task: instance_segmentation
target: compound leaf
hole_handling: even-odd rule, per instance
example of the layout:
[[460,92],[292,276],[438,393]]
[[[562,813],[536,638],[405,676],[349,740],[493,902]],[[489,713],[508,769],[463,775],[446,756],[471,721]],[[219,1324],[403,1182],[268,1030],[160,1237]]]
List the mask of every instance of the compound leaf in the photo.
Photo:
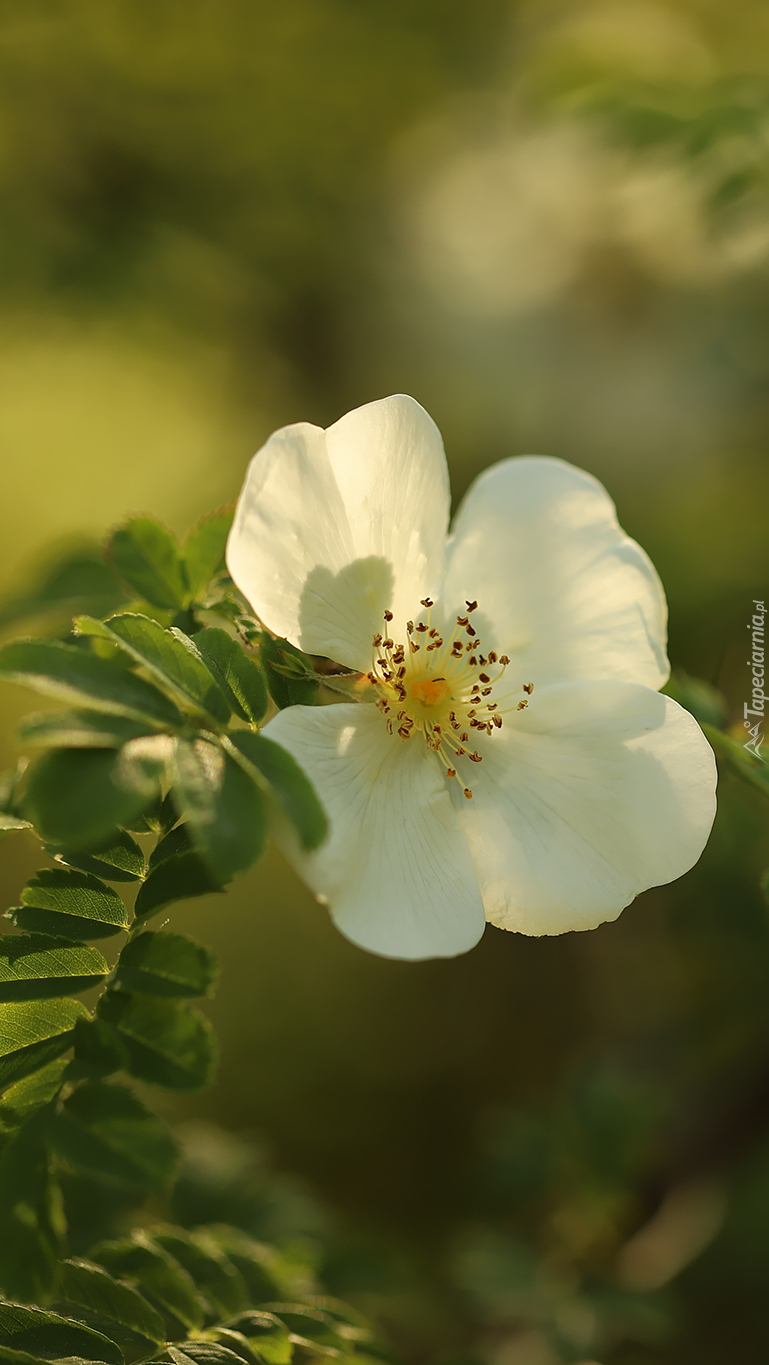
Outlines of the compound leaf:
[[117,749],[130,740],[148,733],[146,723],[120,716],[85,710],[62,709],[53,711],[32,713],[23,719],[18,728],[19,737],[26,742],[37,745],[53,747],[96,748]]
[[86,1326],[38,1308],[0,1302],[0,1345],[27,1353],[38,1359],[53,1361],[64,1359],[69,1360],[101,1362],[105,1365],[123,1365],[123,1356],[118,1346],[106,1336]]
[[99,847],[90,854],[74,849],[46,846],[46,852],[57,861],[111,881],[129,882],[141,879],[145,872],[145,859],[140,847],[126,830],[118,830],[108,843]]
[[228,738],[240,762],[258,779],[263,778],[294,824],[305,849],[314,849],[327,837],[328,821],[312,784],[290,753],[266,736],[249,731],[234,731]]
[[128,1354],[135,1359],[151,1354],[165,1341],[165,1328],[162,1318],[134,1287],[113,1278],[104,1268],[87,1261],[73,1258],[65,1261],[61,1268],[59,1284],[59,1305],[63,1313],[85,1321],[86,1325],[103,1332],[127,1348]]
[[218,745],[202,737],[192,740],[177,736],[175,748],[174,797],[181,812],[190,822],[198,848],[215,875],[223,880],[249,867],[262,852],[267,828],[266,805],[263,794],[252,779],[237,762]]
[[134,660],[151,672],[163,687],[173,692],[182,703],[206,714],[217,723],[226,723],[232,710],[221,687],[201,657],[194,642],[179,630],[166,628],[148,617],[132,612],[111,617],[103,623],[87,617],[76,618],[75,627],[78,634],[96,635],[109,640],[128,652]]
[[112,1275],[135,1285],[160,1313],[173,1338],[201,1328],[204,1320],[204,1309],[191,1278],[178,1262],[145,1234],[138,1232],[129,1238],[101,1243],[89,1252],[90,1259],[106,1268]]
[[51,1000],[0,1004],[0,1090],[4,1090],[13,1083],[34,1072],[61,1055],[71,1046],[75,1024],[78,1018],[87,1017],[85,1006],[73,999]]
[[246,655],[240,644],[222,628],[206,628],[196,634],[195,643],[207,665],[228,697],[232,708],[241,718],[256,724],[262,719],[267,709],[268,701],[267,688],[261,668],[253,659]]
[[[0,1288],[8,1297],[25,1300],[47,1298],[53,1285],[58,1259],[63,1250],[65,1223],[58,1184],[51,1173],[47,1141],[48,1107],[33,1114],[9,1139],[0,1158]],[[40,1347],[25,1339],[14,1340],[13,1319],[3,1315],[10,1305],[0,1304],[0,1347],[16,1349],[40,1353]],[[100,1361],[109,1358],[97,1356]]]
[[206,516],[189,532],[184,541],[181,550],[189,590],[194,600],[198,600],[216,574],[225,569],[224,558],[227,539],[233,518],[233,509],[226,509]]
[[208,1316],[211,1321],[227,1319],[244,1310],[249,1302],[248,1289],[238,1270],[213,1243],[206,1246],[204,1240],[179,1228],[153,1229],[153,1240],[171,1254],[187,1271],[193,1280],[206,1307]]
[[190,851],[166,858],[151,871],[137,894],[134,909],[137,920],[145,920],[167,905],[179,900],[193,898],[203,895],[222,891],[222,882],[215,877],[196,852]]
[[131,824],[149,804],[159,789],[157,766],[147,761],[144,746],[165,740],[166,736],[152,736],[132,741],[116,754],[106,749],[53,749],[38,759],[31,772],[22,809],[46,841],[59,845],[87,848],[109,839],[117,826]]

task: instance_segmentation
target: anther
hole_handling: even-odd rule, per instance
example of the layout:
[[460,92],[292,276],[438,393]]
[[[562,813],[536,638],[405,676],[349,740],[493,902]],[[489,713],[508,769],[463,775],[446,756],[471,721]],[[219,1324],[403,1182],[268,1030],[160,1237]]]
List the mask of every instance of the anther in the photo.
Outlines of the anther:
[[452,779],[456,777],[456,770],[452,768],[447,768],[446,773],[447,777]]
[[385,610],[384,615],[384,620],[388,622],[393,621],[393,613],[389,610]]
[[493,689],[491,687],[487,687],[482,690],[481,695],[484,697],[490,695]]
[[533,683],[523,684],[523,691],[530,695],[533,691],[534,686]]
[[462,732],[460,735],[460,740],[463,742],[467,742],[469,739],[469,734],[466,732]]
[[418,633],[423,633],[429,629],[426,624],[422,622],[418,622],[416,629]]
[[491,681],[490,676],[482,672],[479,676],[479,680],[484,683],[488,684]]
[[414,625],[413,621],[407,621],[406,626],[408,635],[412,633],[414,629]]
[[504,667],[510,664],[510,660],[508,656],[502,654],[499,661]]
[[469,624],[469,618],[457,616],[456,620],[458,625],[465,627]]
[[380,632],[373,637],[373,645],[378,648],[382,643],[383,637]]
[[469,624],[465,627],[466,633],[470,636],[474,637],[478,634],[473,627]]
[[468,612],[471,612],[477,609],[478,605],[478,601],[466,601],[466,604]]
[[478,752],[473,752],[468,755],[471,761],[479,763],[482,762],[482,756],[477,753]]
[[489,663],[495,663],[498,661],[498,657],[495,651],[490,651],[488,658]]
[[521,700],[517,705],[517,710],[520,711],[526,708],[528,704],[526,700]]
[[428,596],[424,599],[420,599],[421,605],[427,608],[431,608],[434,604],[432,600]]
[[473,794],[472,790],[468,788],[464,788],[464,794],[468,799],[472,798]]
[[502,728],[503,722],[501,717],[497,715],[493,715],[492,718],[493,724],[498,728]]

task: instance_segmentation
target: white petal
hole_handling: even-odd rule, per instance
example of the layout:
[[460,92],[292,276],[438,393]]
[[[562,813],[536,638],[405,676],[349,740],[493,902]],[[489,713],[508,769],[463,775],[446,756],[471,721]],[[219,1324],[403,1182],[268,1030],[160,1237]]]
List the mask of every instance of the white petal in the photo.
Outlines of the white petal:
[[312,780],[329,816],[332,830],[326,844],[312,854],[302,853],[293,837],[283,837],[284,848],[302,877],[323,903],[328,903],[335,923],[350,940],[368,950],[391,958],[416,959],[453,956],[468,950],[481,938],[485,924],[483,904],[470,852],[453,808],[442,768],[418,736],[406,742],[388,734],[382,716],[373,706],[341,704],[314,709],[298,706],[281,711],[263,731],[291,752]]
[[606,681],[595,683],[557,684],[534,693],[528,709],[506,718],[505,726],[483,744],[483,761],[473,775],[473,800],[456,805],[473,853],[489,920],[501,927],[537,936],[591,928],[613,918],[642,890],[677,879],[697,861],[708,838],[715,812],[716,769],[713,753],[693,717],[670,699],[646,687]]
[[227,551],[227,568],[265,626],[309,653],[324,655],[355,669],[371,668],[372,635],[383,628],[383,611],[392,609],[400,626],[418,607],[418,602],[440,582],[449,512],[448,475],[440,432],[425,411],[410,397],[394,396],[352,411],[326,431],[308,424],[291,425],[275,433],[251,461],[238,505]]
[[478,599],[484,646],[491,643],[513,659],[515,679],[537,683],[613,677],[659,688],[670,672],[666,656],[666,603],[661,583],[646,553],[620,529],[610,496],[592,476],[557,459],[528,456],[507,460],[487,470],[470,488],[457,514],[448,552],[445,598],[448,605]]

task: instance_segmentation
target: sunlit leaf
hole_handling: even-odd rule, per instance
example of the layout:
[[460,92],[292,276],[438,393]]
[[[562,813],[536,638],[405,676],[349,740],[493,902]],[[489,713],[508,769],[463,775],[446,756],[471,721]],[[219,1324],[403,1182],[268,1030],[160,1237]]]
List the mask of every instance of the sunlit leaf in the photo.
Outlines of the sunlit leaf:
[[[17,1127],[55,1096],[60,1087],[64,1071],[68,1064],[66,1058],[59,1057],[11,1086],[6,1090],[0,1102],[0,1131],[9,1131]],[[75,1028],[76,1035],[78,1025],[85,1022],[83,1019],[77,1021]]]
[[79,940],[109,937],[129,926],[128,914],[117,893],[91,874],[74,869],[55,868],[40,870],[26,885],[21,894],[22,905],[13,912],[14,921],[20,929]]
[[153,1240],[171,1254],[187,1271],[193,1280],[206,1307],[210,1321],[225,1320],[244,1310],[249,1301],[247,1286],[237,1269],[220,1250],[213,1245],[206,1246],[195,1235],[179,1228],[153,1229]]
[[60,1056],[71,1046],[75,1024],[78,1018],[87,1017],[87,1010],[79,1001],[68,999],[0,1004],[0,1091]]
[[[0,1289],[10,1298],[25,1300],[45,1299],[51,1291],[59,1258],[63,1252],[65,1224],[59,1187],[51,1172],[47,1144],[48,1110],[39,1108],[9,1139],[0,1158]],[[11,1345],[0,1318],[0,1344]],[[35,1350],[33,1346],[16,1342],[16,1348]]]
[[112,561],[122,578],[136,594],[156,607],[177,610],[184,607],[189,597],[180,553],[175,539],[171,532],[152,517],[134,517],[112,534],[108,549]]
[[215,575],[224,569],[224,556],[227,539],[234,515],[233,509],[226,509],[205,517],[188,533],[181,547],[181,554],[192,599],[198,600]]
[[110,881],[129,882],[142,878],[145,871],[144,855],[139,845],[125,830],[118,830],[109,842],[92,853],[86,853],[71,849],[48,846],[45,851],[57,861],[106,879]]
[[91,710],[79,710],[62,709],[52,711],[33,713],[24,718],[17,729],[21,740],[31,744],[52,747],[98,748],[117,749],[130,740],[147,733],[147,724],[123,716],[109,715]]
[[134,821],[159,792],[162,766],[162,750],[155,759],[149,746],[166,741],[166,736],[152,736],[130,742],[117,752],[103,749],[54,749],[42,756],[31,769],[22,809],[46,841],[54,844],[87,849],[98,845],[110,837],[119,825],[134,827]]
[[224,630],[219,628],[208,628],[196,633],[195,643],[209,668],[229,697],[232,708],[242,719],[257,723],[262,719],[267,709],[268,701],[267,687],[260,666],[245,653],[241,645]]
[[123,1365],[123,1356],[118,1346],[107,1337],[86,1326],[42,1309],[0,1302],[0,1344],[26,1352],[43,1360],[75,1359],[81,1361],[103,1362],[107,1365]]
[[167,858],[152,870],[138,892],[134,907],[136,918],[140,920],[147,919],[172,902],[223,891],[222,882],[215,877],[196,852],[189,852]]
[[112,713],[157,726],[179,726],[183,721],[175,704],[150,682],[130,671],[79,647],[52,640],[16,640],[0,650],[0,675],[58,699],[102,712]]
[[38,933],[23,933],[0,937],[0,1002],[44,999],[79,993],[100,983],[109,971],[108,964],[95,948]]
[[80,634],[101,636],[114,642],[127,651],[133,659],[147,669],[159,683],[185,705],[210,716],[214,722],[226,723],[232,710],[221,687],[202,659],[194,642],[180,631],[163,627],[149,617],[133,613],[112,616],[104,623],[85,617],[76,618],[75,629]]

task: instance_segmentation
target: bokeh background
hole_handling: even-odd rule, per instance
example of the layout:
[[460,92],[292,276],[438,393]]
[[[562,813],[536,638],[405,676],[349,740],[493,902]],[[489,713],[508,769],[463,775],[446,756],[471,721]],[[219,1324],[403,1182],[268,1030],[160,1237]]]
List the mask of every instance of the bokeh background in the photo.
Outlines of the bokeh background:
[[[510,453],[551,453],[592,470],[615,496],[623,524],[653,555],[669,594],[673,664],[719,688],[735,722],[749,692],[744,639],[753,601],[769,591],[769,12],[763,0],[286,0],[24,0],[0,12],[0,592],[19,597],[62,549],[99,538],[128,512],[151,511],[178,531],[236,496],[248,458],[275,426],[303,418],[326,425],[357,404],[403,390],[424,403],[443,430],[457,497],[484,466]],[[341,938],[275,853],[227,895],[180,908],[173,917],[220,953],[223,981],[212,1009],[224,1054],[216,1088],[173,1112],[190,1140],[190,1174],[178,1197],[190,1217],[228,1216],[304,1246],[323,1263],[330,1287],[376,1309],[407,1360],[528,1365],[597,1360],[602,1365],[763,1365],[769,1357],[769,926],[758,878],[769,861],[765,797],[725,776],[717,828],[701,864],[677,885],[645,894],[615,923],[592,933],[536,942],[490,929],[476,951],[451,963],[398,964],[366,956]],[[6,905],[36,861],[24,839],[5,843],[0,877]],[[15,759],[14,724],[32,699],[4,690],[4,760]]]

